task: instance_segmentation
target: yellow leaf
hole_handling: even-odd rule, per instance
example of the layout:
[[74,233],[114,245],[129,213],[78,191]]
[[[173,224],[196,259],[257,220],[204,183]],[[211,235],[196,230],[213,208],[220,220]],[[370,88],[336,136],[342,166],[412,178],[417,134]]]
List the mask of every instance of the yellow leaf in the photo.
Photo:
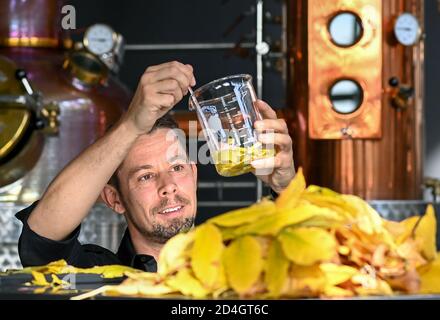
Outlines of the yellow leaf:
[[219,226],[226,227],[234,227],[253,222],[265,216],[270,215],[275,213],[276,209],[274,201],[264,200],[259,203],[253,205],[249,207],[235,210],[215,217],[206,221],[209,223],[213,223]]
[[429,294],[440,294],[440,258],[439,254],[435,260],[422,267],[416,270],[420,273],[421,284],[420,293]]
[[263,262],[260,244],[256,239],[250,236],[245,236],[235,239],[224,251],[223,260],[226,276],[231,287],[238,293],[244,293],[252,287],[256,283],[259,278],[263,268]]
[[195,275],[207,288],[212,288],[217,284],[220,273],[221,258],[224,246],[222,240],[222,236],[218,228],[211,224],[207,223],[200,226],[195,230],[195,237],[193,246],[191,252],[191,265]]
[[146,297],[151,296],[160,296],[168,294],[175,292],[176,291],[165,284],[161,283],[157,284],[145,283],[147,284],[138,285],[138,293],[141,295]]
[[355,294],[350,290],[345,289],[335,286],[333,286],[329,285],[324,288],[324,295],[327,297],[351,297]]
[[270,296],[275,297],[279,297],[283,289],[286,284],[287,276],[288,276],[289,260],[286,258],[278,241],[274,240],[271,245],[269,249],[268,256],[266,261],[265,274],[265,282],[269,291]]
[[284,228],[301,223],[306,223],[309,219],[316,218],[335,220],[339,219],[338,214],[333,211],[326,208],[322,208],[311,204],[302,204],[302,205],[289,209],[285,209],[276,214],[264,217],[250,224],[237,228],[235,232],[237,236],[250,234],[261,235],[276,235]]
[[302,168],[300,167],[297,172],[295,176],[286,189],[280,194],[276,200],[276,204],[278,208],[283,209],[295,208],[297,204],[304,190],[305,190],[306,184],[304,177]]
[[388,283],[381,279],[371,275],[367,274],[359,274],[352,277],[352,283],[361,285],[359,287],[355,287],[355,292],[359,295],[363,296],[372,295],[391,295],[394,293]]
[[320,268],[324,273],[326,277],[328,285],[335,286],[351,279],[354,275],[358,273],[357,269],[349,266],[343,265],[339,265],[332,263],[320,263]]
[[337,247],[335,238],[328,232],[322,229],[310,227],[312,228],[289,228],[280,233],[278,238],[281,243],[284,253],[288,259],[299,265],[303,265],[305,266],[314,264],[316,262],[329,260],[335,256]]
[[127,272],[141,272],[140,270],[132,268],[127,266],[119,265],[107,265],[105,266],[98,266],[91,268],[83,268],[85,269],[71,267],[72,268],[69,273],[87,273],[98,274],[102,276],[100,277],[107,278],[115,278],[122,277]]
[[326,279],[324,273],[320,269],[318,265],[309,266],[305,267],[303,266],[293,265],[289,274],[290,280],[288,290],[286,295],[290,297],[311,297],[318,296],[322,292],[326,285]]
[[185,266],[185,265],[189,259],[189,255],[185,253],[187,249],[193,242],[194,238],[194,230],[187,233],[180,233],[168,240],[164,246],[161,250],[159,257],[158,268],[158,273],[163,275],[174,272],[179,269]]
[[432,205],[428,205],[425,213],[416,227],[415,234],[416,240],[420,242],[421,248],[422,253],[426,259],[430,261],[435,259],[437,254],[436,249],[436,219],[434,209]]
[[349,203],[342,198],[340,194],[325,188],[314,186],[309,186],[303,194],[301,199],[317,206],[325,208],[330,209],[336,212],[345,219],[350,219],[356,217],[357,210]]
[[369,235],[377,233],[381,233],[385,230],[382,223],[382,219],[380,216],[367,202],[360,198],[356,196],[352,195],[341,195],[342,199],[349,203],[352,207],[356,208],[356,215],[355,217],[357,226],[364,232]]
[[31,273],[34,279],[33,279],[32,283],[33,285],[42,286],[50,286],[50,284],[46,279],[44,274],[40,272],[35,271],[31,271]]
[[201,283],[191,274],[189,270],[185,268],[178,271],[176,275],[167,280],[166,281],[166,285],[180,292],[185,295],[192,296],[196,298],[203,298],[207,296],[209,292],[205,289]]

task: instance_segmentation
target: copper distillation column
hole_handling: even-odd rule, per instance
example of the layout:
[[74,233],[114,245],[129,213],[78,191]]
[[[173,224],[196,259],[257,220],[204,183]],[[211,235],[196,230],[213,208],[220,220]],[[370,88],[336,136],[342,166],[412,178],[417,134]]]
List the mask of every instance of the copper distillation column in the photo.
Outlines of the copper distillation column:
[[[295,165],[304,167],[307,183],[329,187],[340,192],[358,195],[369,200],[399,200],[422,199],[423,183],[423,47],[423,38],[414,46],[406,47],[399,44],[393,36],[394,19],[402,12],[409,12],[418,18],[423,27],[423,1],[400,0],[384,1],[367,0],[345,1],[288,0],[286,4],[288,61],[287,84],[287,117],[294,143]],[[328,35],[328,19],[343,11],[354,12],[359,15],[364,28],[363,38],[351,48],[337,48],[325,39]],[[351,115],[340,115],[332,110],[328,96],[331,84],[342,77],[356,80],[364,90],[364,103]],[[399,93],[410,87],[412,94],[406,96]],[[376,80],[368,81],[377,76]]]

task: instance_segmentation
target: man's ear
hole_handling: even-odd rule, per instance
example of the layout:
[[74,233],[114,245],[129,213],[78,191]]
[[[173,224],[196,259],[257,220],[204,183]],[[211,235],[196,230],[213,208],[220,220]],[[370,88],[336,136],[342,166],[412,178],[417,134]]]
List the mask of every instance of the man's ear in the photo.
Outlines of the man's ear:
[[124,206],[120,195],[118,191],[114,186],[107,184],[104,188],[101,193],[101,197],[104,201],[108,207],[109,207],[117,213],[120,214],[124,214],[126,210],[125,206]]

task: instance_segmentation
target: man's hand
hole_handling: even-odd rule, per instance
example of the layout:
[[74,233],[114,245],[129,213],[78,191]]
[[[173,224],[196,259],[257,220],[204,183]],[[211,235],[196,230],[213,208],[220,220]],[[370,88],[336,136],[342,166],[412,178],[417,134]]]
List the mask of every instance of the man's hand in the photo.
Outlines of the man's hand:
[[[284,119],[277,119],[276,113],[268,104],[261,100],[257,100],[255,104],[265,120],[255,121],[255,128],[259,135],[259,141],[266,144],[274,144],[277,153],[275,157],[253,161],[252,165],[255,169],[255,175],[264,182],[268,184],[275,192],[279,193],[288,186],[295,174],[293,158],[292,141],[289,135],[287,125]],[[271,172],[266,174],[263,172]]]
[[162,116],[181,100],[188,92],[188,87],[193,86],[196,84],[192,66],[188,64],[184,64],[174,61],[158,65],[148,67],[142,76],[128,110],[124,117],[124,121],[127,121],[140,134],[150,131],[156,120]]

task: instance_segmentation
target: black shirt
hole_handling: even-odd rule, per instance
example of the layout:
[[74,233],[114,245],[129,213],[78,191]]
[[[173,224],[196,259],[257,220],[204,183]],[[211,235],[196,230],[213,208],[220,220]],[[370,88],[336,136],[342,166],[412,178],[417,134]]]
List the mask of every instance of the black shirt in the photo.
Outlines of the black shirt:
[[[118,250],[116,254],[107,249],[95,244],[81,244],[78,239],[80,233],[81,225],[76,228],[67,238],[61,241],[55,241],[41,236],[34,232],[29,226],[27,222],[28,218],[32,211],[37,206],[38,200],[30,206],[17,213],[16,216],[23,224],[22,232],[19,239],[18,250],[21,262],[24,267],[45,265],[53,261],[64,259],[70,265],[81,268],[89,268],[94,266],[115,264],[124,265],[150,272],[157,272],[157,263],[153,256],[136,253],[127,228],[122,239]],[[272,198],[279,196],[272,190],[270,190]]]
[[78,239],[80,232],[81,225],[76,228],[67,238],[61,241],[55,241],[41,236],[34,232],[29,226],[27,222],[29,215],[36,206],[38,201],[30,206],[17,213],[16,216],[23,224],[22,232],[19,239],[18,248],[20,259],[23,267],[45,265],[53,261],[64,259],[70,265],[81,268],[87,268],[95,266],[117,264],[130,266],[144,271],[153,272],[157,272],[157,262],[152,256],[136,253],[127,228],[116,254],[105,248],[94,244],[81,244]]

